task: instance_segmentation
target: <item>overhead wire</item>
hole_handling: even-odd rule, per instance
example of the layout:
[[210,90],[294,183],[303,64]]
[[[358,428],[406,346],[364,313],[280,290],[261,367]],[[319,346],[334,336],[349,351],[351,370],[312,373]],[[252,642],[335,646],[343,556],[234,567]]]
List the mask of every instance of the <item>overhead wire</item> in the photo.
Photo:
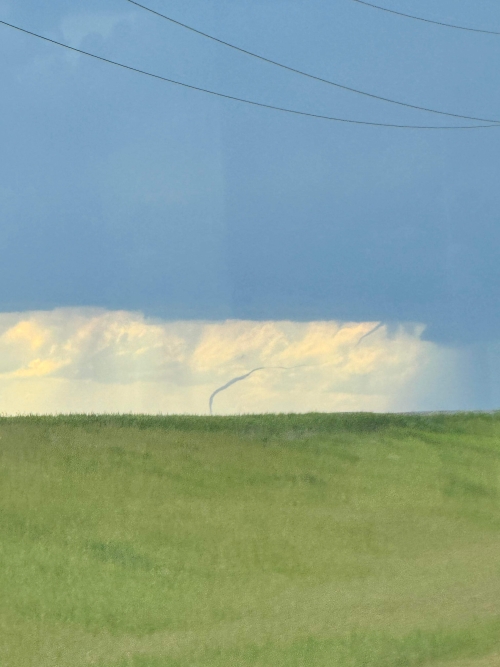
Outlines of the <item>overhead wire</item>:
[[338,117],[329,116],[292,109],[284,107],[280,107],[230,95],[192,85],[130,66],[63,43],[4,21],[0,19],[0,24],[66,49],[124,69],[185,88],[205,93],[210,95],[243,103],[258,107],[274,110],[300,116],[336,122],[358,125],[405,129],[432,130],[467,130],[476,129],[499,128],[499,124],[456,126],[425,126],[370,122]]
[[128,2],[150,13],[188,30],[225,46],[267,63],[311,79],[348,91],[360,95],[379,100],[384,102],[409,108],[430,113],[463,119],[489,123],[498,123],[500,120],[489,119],[438,110],[431,108],[400,101],[365,91],[314,75],[263,56],[223,40],[170,17],[134,0],[125,0]]
[[407,18],[441,26],[469,32],[482,33],[491,35],[500,36],[500,31],[495,31],[473,28],[429,19],[409,14],[408,14],[371,3],[364,0],[353,0],[353,1],[371,8]]

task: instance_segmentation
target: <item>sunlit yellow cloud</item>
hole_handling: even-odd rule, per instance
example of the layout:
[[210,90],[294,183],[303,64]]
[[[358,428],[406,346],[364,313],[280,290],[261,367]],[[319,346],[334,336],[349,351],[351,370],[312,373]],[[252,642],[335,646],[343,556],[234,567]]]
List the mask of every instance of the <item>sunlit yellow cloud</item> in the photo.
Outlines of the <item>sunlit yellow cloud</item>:
[[[0,412],[7,414],[81,412],[207,413],[209,397],[215,389],[255,368],[264,368],[216,395],[213,410],[220,415],[247,412],[283,412],[417,409],[422,373],[434,375],[445,357],[437,346],[421,340],[422,327],[403,327],[391,335],[375,321],[358,323],[269,321],[175,322],[148,321],[141,313],[83,308],[68,309],[0,315]],[[405,403],[405,395],[413,396]]]
[[192,356],[192,366],[202,370],[207,370],[213,368],[220,368],[221,364],[237,360],[244,362],[256,354],[262,359],[268,360],[286,348],[287,344],[286,330],[282,325],[287,323],[266,322],[228,321],[227,322],[213,323],[205,325],[200,342]]
[[[341,325],[335,322],[315,322],[304,325],[303,335],[299,340],[291,341],[281,353],[279,358],[286,362],[298,362],[307,360],[328,363],[340,363],[345,361],[346,357],[351,351],[355,351],[357,344],[361,337],[369,332],[377,323],[352,323]],[[359,358],[363,357],[358,352],[354,352]]]
[[22,368],[8,375],[10,378],[21,378],[42,377],[52,375],[55,371],[64,366],[67,362],[59,362],[49,359],[40,359],[38,358],[31,361],[26,368]]
[[32,351],[36,351],[49,340],[51,332],[34,321],[30,319],[21,321],[11,328],[6,331],[0,339],[0,342],[13,343],[21,343],[27,345]]

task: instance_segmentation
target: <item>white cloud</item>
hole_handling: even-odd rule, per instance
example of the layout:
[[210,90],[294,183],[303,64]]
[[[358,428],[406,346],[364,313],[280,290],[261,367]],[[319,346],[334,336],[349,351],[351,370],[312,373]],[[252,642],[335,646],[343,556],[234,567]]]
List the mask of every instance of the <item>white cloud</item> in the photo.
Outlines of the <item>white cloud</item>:
[[[164,322],[147,320],[141,313],[84,308],[68,308],[49,311],[0,314],[0,412],[5,414],[86,412],[207,413],[209,395],[232,378],[259,367],[267,367],[217,395],[214,401],[214,413],[221,414],[252,412],[364,411],[418,410],[424,405],[430,409],[449,407],[436,388],[452,385],[457,356],[435,344],[421,340],[422,326],[402,327],[391,337],[383,326],[367,336],[377,323],[250,321],[205,322],[201,321]],[[427,406],[425,399],[434,396],[434,406]]]

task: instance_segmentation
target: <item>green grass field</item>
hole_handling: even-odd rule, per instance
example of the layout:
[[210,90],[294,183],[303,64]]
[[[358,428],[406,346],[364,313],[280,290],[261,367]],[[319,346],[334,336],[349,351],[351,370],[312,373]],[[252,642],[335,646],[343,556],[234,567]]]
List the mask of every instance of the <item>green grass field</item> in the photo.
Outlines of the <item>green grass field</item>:
[[500,665],[500,417],[499,413],[418,416],[355,414],[276,415],[229,417],[76,416],[0,418],[0,666],[5,667],[227,667],[371,667],[483,667]]

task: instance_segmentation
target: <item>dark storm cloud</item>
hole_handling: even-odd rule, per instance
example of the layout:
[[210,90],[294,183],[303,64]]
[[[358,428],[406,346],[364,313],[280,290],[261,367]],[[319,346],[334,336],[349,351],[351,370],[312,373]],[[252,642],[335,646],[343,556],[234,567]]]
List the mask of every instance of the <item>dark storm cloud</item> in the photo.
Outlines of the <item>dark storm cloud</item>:
[[243,136],[240,121],[234,118],[235,129],[229,152],[229,203],[231,275],[235,286],[234,304],[238,316],[319,319],[337,318],[347,320],[419,321],[428,325],[428,337],[445,342],[469,342],[499,337],[500,311],[497,305],[500,282],[500,191],[499,134],[435,139],[415,135],[399,137],[387,133],[374,137],[327,133],[321,142],[318,129],[303,128],[302,134],[296,131],[293,145],[282,146],[283,127],[261,129],[260,143],[256,141],[257,128],[251,126]]
[[[500,129],[449,133],[352,128],[212,100],[194,92],[178,90],[66,52],[2,28],[0,73],[3,81],[0,181],[2,311],[73,306],[95,306],[136,310],[168,319],[225,318],[421,322],[427,325],[427,337],[443,342],[478,343],[499,337],[500,225]],[[195,2],[177,9],[177,18],[254,51],[324,77],[390,97],[468,115],[494,116],[500,107],[499,67],[500,40],[460,34],[364,11],[349,2]],[[315,112],[383,122],[434,123],[434,117],[328,88],[222,48],[115,1],[105,8],[95,1],[82,8],[61,0],[44,9],[30,0],[22,5],[2,4],[3,18],[132,65],[239,96]],[[447,0],[438,9],[462,24],[500,24],[497,2],[464,7]],[[419,11],[440,19],[431,0],[423,0]]]

